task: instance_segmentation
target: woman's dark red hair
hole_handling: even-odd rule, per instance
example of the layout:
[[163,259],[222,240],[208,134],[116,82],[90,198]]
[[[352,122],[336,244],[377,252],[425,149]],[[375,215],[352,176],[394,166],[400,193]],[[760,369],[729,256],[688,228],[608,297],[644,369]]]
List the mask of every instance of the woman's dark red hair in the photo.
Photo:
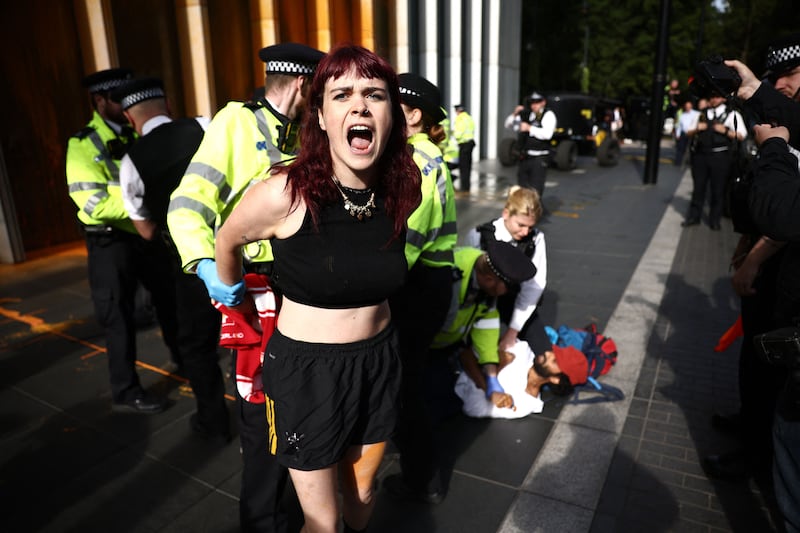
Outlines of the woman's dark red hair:
[[375,188],[385,197],[385,209],[394,222],[394,238],[404,233],[407,218],[419,203],[421,197],[419,169],[413,161],[407,142],[405,118],[400,104],[399,83],[396,73],[388,62],[365,48],[354,45],[339,45],[326,55],[318,65],[309,93],[309,106],[300,133],[300,148],[298,157],[289,165],[288,180],[291,187],[292,202],[302,197],[316,224],[321,207],[334,202],[341,202],[341,197],[331,178],[333,173],[328,136],[319,126],[318,114],[322,107],[325,83],[330,79],[341,77],[353,69],[361,77],[384,80],[388,87],[393,120],[389,141],[378,163],[377,175],[380,179]]

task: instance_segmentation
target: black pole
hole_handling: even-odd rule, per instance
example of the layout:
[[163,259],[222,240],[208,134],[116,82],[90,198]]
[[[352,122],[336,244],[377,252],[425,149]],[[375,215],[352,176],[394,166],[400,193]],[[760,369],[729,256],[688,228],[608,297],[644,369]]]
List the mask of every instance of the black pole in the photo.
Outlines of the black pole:
[[646,154],[644,184],[655,184],[657,180],[657,173],[663,122],[663,109],[664,87],[666,82],[665,75],[670,2],[666,0],[661,0],[661,12],[658,37],[657,49],[654,67],[654,72],[651,102],[651,117]]

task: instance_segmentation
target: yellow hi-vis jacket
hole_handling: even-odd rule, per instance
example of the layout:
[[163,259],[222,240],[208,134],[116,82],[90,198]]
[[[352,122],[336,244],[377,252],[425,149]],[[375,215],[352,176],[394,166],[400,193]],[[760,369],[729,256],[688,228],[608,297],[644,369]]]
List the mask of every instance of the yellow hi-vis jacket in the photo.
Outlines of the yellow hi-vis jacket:
[[[292,158],[297,150],[297,140],[283,152],[278,147],[282,122],[268,106],[229,102],[212,120],[178,187],[172,192],[167,219],[170,234],[180,254],[184,271],[192,272],[200,259],[215,257],[214,236],[251,185],[269,177],[268,170],[272,165]],[[242,253],[248,261],[272,261],[271,245],[264,240],[246,246]]]
[[[454,290],[458,290],[458,308],[453,319],[435,336],[431,349],[437,349],[462,344],[471,346],[480,364],[499,363],[498,346],[500,338],[500,317],[496,305],[496,298],[489,298],[480,293],[474,271],[476,261],[484,252],[479,249],[470,247],[457,247],[454,252],[456,268],[463,274],[459,284],[454,285]],[[478,294],[483,295],[483,299],[475,300]]]
[[442,152],[444,161],[446,163],[457,163],[459,156],[459,149],[451,128],[449,118],[445,118],[439,124],[445,129],[446,136],[438,146]]
[[413,158],[421,172],[421,188],[422,196],[420,204],[410,216],[407,222],[408,227],[406,240],[405,253],[409,270],[417,260],[428,266],[437,267],[454,266],[453,249],[457,242],[456,212],[454,190],[449,170],[443,161],[441,151],[430,139],[426,133],[417,133],[408,138],[408,142],[414,149]]
[[119,169],[120,159],[114,159],[108,149],[109,141],[124,142],[95,110],[92,118],[85,128],[69,139],[66,156],[66,176],[69,196],[78,208],[77,217],[81,223],[88,226],[97,225],[107,225],[128,232],[137,233],[123,204],[119,178]]
[[462,111],[455,116],[453,130],[453,135],[459,145],[474,140],[474,130],[475,126],[473,118],[466,111]]

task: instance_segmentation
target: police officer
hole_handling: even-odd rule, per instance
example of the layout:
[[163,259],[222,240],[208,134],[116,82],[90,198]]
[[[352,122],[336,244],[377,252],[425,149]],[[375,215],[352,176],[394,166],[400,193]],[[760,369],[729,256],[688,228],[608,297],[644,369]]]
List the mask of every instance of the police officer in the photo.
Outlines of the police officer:
[[[445,117],[439,89],[423,77],[410,73],[399,74],[401,100],[409,135],[408,142],[413,148],[413,157],[421,172],[422,201],[409,218],[405,252],[409,268],[409,275],[404,289],[390,300],[393,321],[398,330],[403,368],[403,381],[401,391],[401,411],[395,441],[401,452],[400,462],[405,486],[398,491],[413,490],[424,501],[437,502],[444,496],[439,469],[439,456],[431,447],[433,431],[432,422],[425,407],[422,380],[426,365],[428,349],[435,335],[444,324],[451,303],[454,263],[453,250],[457,240],[455,197],[450,172],[437,145],[446,136],[441,123]],[[393,478],[387,481],[390,485],[401,483]]]
[[726,183],[730,175],[733,162],[731,150],[735,141],[742,142],[748,133],[743,117],[739,112],[728,108],[726,104],[726,97],[716,92],[709,95],[709,106],[699,114],[695,123],[686,133],[692,141],[692,149],[691,166],[693,186],[689,212],[681,226],[692,226],[700,223],[705,202],[706,190],[710,191],[709,204],[709,227],[713,230],[719,230],[723,204],[723,196]]
[[[479,386],[485,391],[487,399],[498,400],[494,393],[504,394],[497,378],[499,357],[498,350],[500,335],[499,313],[496,307],[496,298],[533,276],[536,269],[521,250],[506,242],[491,241],[486,252],[473,247],[458,247],[453,251],[456,270],[455,282],[450,285],[452,289],[451,305],[446,321],[431,343],[428,365],[422,392],[425,396],[425,415],[437,421],[443,415],[450,414],[448,409],[456,399],[454,391],[455,378],[449,364],[450,359],[465,348],[473,349],[485,379]],[[408,473],[425,472],[432,462],[436,468],[435,438],[427,443],[428,453],[435,457],[412,457],[418,463],[403,465],[403,476],[389,476],[384,482],[391,493],[405,499],[426,503],[438,503],[443,500],[446,490],[443,479],[432,479],[427,486],[413,485],[414,478]],[[400,458],[408,463],[410,457]],[[421,417],[423,413],[413,413]]]
[[482,368],[486,383],[484,389],[488,399],[495,392],[504,392],[497,381],[498,348],[500,337],[500,317],[496,306],[498,298],[536,275],[536,268],[522,250],[505,241],[489,240],[486,251],[470,247],[459,247],[454,252],[456,268],[461,280],[454,288],[457,295],[457,308],[451,313],[453,317],[436,336],[431,347],[434,350],[443,350],[448,352],[468,346],[473,350]]
[[547,262],[545,234],[536,227],[542,216],[544,210],[538,194],[535,190],[513,185],[509,191],[507,200],[501,216],[478,226],[472,231],[466,234],[464,244],[485,250],[488,242],[492,240],[501,240],[509,243],[522,250],[536,268],[535,276],[520,285],[519,290],[512,289],[498,299],[497,305],[502,323],[508,325],[500,342],[501,351],[511,349],[518,339],[526,341],[536,355],[550,349],[552,343],[547,336],[538,311],[547,281]]
[[549,163],[550,143],[557,125],[557,118],[554,112],[546,107],[546,98],[540,93],[534,91],[526,100],[526,106],[518,105],[505,121],[505,127],[519,134],[520,144],[520,161],[518,171],[518,186],[537,190],[541,199],[545,187],[547,168]]
[[156,77],[129,82],[111,92],[112,100],[120,103],[125,115],[141,137],[122,159],[120,170],[120,181],[124,204],[137,231],[149,242],[153,255],[152,260],[161,262],[167,267],[176,300],[176,318],[178,325],[178,350],[197,402],[197,412],[190,417],[192,431],[205,438],[222,443],[230,442],[229,414],[225,403],[225,383],[219,365],[217,352],[221,315],[212,305],[202,280],[181,270],[179,258],[167,230],[167,212],[170,195],[180,181],[191,158],[200,144],[208,120],[204,118],[172,120],[162,81]]
[[113,410],[156,414],[164,409],[165,402],[142,387],[135,369],[136,357],[136,326],[134,318],[135,296],[138,283],[142,283],[152,294],[164,340],[172,353],[174,360],[179,360],[176,343],[177,324],[174,319],[174,301],[164,286],[163,272],[145,258],[146,243],[137,233],[124,207],[119,186],[119,163],[125,152],[133,143],[135,135],[123,114],[121,106],[110,99],[109,92],[130,80],[133,72],[122,67],[96,72],[82,80],[91,96],[94,109],[93,116],[88,125],[69,140],[66,158],[66,174],[70,197],[78,208],[78,219],[85,233],[88,255],[89,281],[97,319],[105,329]]
[[459,161],[458,165],[459,169],[460,192],[465,193],[469,193],[470,189],[470,181],[472,161],[472,152],[475,146],[474,137],[474,130],[475,126],[474,121],[470,114],[466,111],[463,104],[456,104],[454,107],[456,114],[453,126],[453,134],[459,149]]
[[[196,273],[204,282],[210,296],[222,304],[231,304],[244,289],[243,283],[230,289],[218,280],[214,258],[214,236],[252,183],[269,177],[268,171],[272,165],[291,158],[298,150],[297,135],[313,73],[323,53],[300,43],[283,43],[260,49],[259,58],[266,63],[265,97],[252,103],[230,102],[212,119],[201,144],[191,161],[180,184],[172,194],[167,219],[170,232],[180,254],[184,270]],[[276,531],[284,518],[278,516],[278,503],[289,473],[268,452],[268,431],[264,404],[247,402],[238,396],[237,406],[244,465],[240,498],[241,531]],[[270,274],[272,254],[268,243],[261,242],[245,249],[247,270]]]

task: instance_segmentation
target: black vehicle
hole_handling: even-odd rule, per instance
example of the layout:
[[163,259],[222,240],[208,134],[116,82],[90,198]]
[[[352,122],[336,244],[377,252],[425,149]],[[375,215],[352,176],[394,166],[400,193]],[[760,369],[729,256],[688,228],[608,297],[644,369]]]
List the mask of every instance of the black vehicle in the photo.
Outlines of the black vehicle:
[[[579,93],[562,93],[547,96],[547,107],[555,112],[557,119],[557,126],[551,142],[551,164],[562,170],[570,170],[576,167],[578,155],[595,155],[600,166],[613,166],[617,164],[620,153],[619,141],[611,134],[611,124],[614,108],[622,106],[620,102]],[[499,150],[499,159],[504,166],[510,166],[518,162],[520,149],[517,137],[501,139]]]

